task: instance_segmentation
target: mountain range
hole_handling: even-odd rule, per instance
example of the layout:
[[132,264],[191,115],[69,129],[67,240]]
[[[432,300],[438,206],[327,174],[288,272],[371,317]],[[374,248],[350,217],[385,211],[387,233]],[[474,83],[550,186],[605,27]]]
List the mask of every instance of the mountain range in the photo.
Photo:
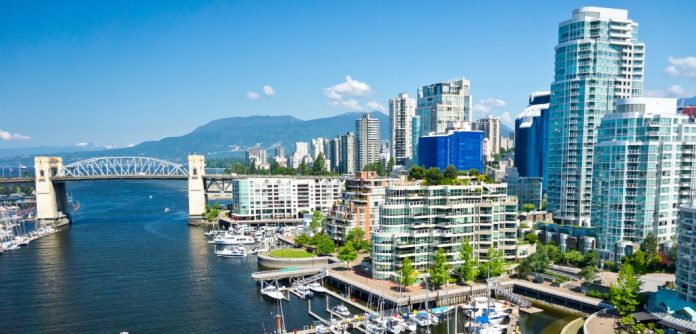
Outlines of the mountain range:
[[[286,155],[294,151],[294,142],[309,142],[316,137],[332,138],[350,131],[355,131],[355,121],[362,117],[362,113],[349,112],[330,117],[307,120],[302,120],[292,116],[250,116],[225,118],[212,121],[195,129],[190,133],[180,136],[168,137],[155,141],[147,141],[131,147],[110,149],[90,144],[66,147],[43,147],[16,149],[0,149],[0,160],[29,165],[33,164],[33,155],[61,155],[66,163],[92,157],[107,156],[143,156],[156,157],[176,162],[184,162],[189,154],[204,154],[208,159],[228,157],[242,157],[248,147],[262,147],[268,149],[280,146],[285,147]],[[370,114],[380,121],[380,138],[386,141],[389,137],[389,116],[383,113],[375,111]],[[501,123],[501,134],[508,137],[513,130]]]

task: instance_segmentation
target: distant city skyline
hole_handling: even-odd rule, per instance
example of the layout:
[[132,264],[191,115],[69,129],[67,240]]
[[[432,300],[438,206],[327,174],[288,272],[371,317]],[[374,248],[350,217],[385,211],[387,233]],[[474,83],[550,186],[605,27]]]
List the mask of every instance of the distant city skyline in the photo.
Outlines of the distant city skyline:
[[217,118],[251,115],[290,115],[303,119],[326,117],[350,111],[387,111],[389,98],[403,92],[415,97],[418,88],[431,83],[463,77],[471,81],[473,120],[494,115],[510,128],[515,117],[526,107],[530,91],[548,90],[553,79],[554,47],[557,43],[558,24],[575,8],[587,5],[629,9],[631,18],[641,23],[640,38],[647,46],[644,96],[688,97],[696,95],[696,45],[690,43],[696,3],[687,1],[651,2],[572,1],[559,3],[546,1],[520,3],[494,2],[473,5],[456,2],[436,2],[425,7],[416,2],[305,2],[301,3],[237,2],[228,4],[204,1],[196,3],[153,2],[143,3],[72,2],[68,4],[23,2],[5,3],[0,14],[0,92],[0,148],[76,145],[86,143],[121,147],[188,133],[197,127]]

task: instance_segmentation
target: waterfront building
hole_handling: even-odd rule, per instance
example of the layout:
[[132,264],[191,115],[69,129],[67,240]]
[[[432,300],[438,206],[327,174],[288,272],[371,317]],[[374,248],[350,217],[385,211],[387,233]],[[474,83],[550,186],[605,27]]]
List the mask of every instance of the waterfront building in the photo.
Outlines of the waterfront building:
[[380,128],[379,119],[371,117],[370,113],[365,113],[361,119],[355,121],[355,127],[356,131],[355,140],[355,152],[356,156],[355,161],[356,167],[358,171],[362,171],[365,165],[376,163],[378,161],[380,152]]
[[470,92],[470,82],[464,78],[450,81],[431,84],[418,89],[416,115],[420,116],[420,135],[426,135],[432,132],[441,133],[446,131],[448,122],[472,122],[472,98]]
[[590,226],[592,199],[593,152],[596,139],[596,130],[603,116],[614,112],[614,99],[643,95],[644,44],[637,40],[639,24],[629,19],[627,10],[593,7],[583,7],[573,11],[573,17],[559,24],[558,43],[555,48],[555,75],[551,88],[548,157],[548,206],[556,221],[563,224]]
[[335,202],[325,222],[324,229],[331,238],[339,242],[343,242],[347,234],[351,229],[360,228],[364,231],[367,239],[369,240],[371,234],[379,225],[379,207],[384,202],[385,187],[399,180],[394,178],[380,177],[376,172],[370,171],[362,171],[353,176],[345,179],[345,188],[340,199]]
[[541,177],[528,177],[520,176],[516,167],[507,167],[505,170],[505,175],[503,178],[503,182],[507,183],[508,187],[508,195],[515,196],[518,198],[519,209],[522,210],[524,205],[529,204],[533,204],[535,209],[541,209],[543,202],[542,179]]
[[592,196],[592,223],[598,232],[598,251],[604,258],[620,261],[613,258],[615,244],[627,241],[638,245],[650,233],[654,234],[660,243],[671,242],[676,235],[677,223],[677,204],[688,202],[692,195],[691,189],[696,189],[696,166],[693,162],[696,145],[696,124],[690,121],[687,115],[676,114],[676,100],[657,98],[628,98],[616,100],[616,112],[605,115],[598,130],[598,138],[594,148],[594,168]]
[[403,259],[409,257],[417,271],[424,272],[432,266],[435,253],[439,248],[443,248],[451,265],[456,268],[460,263],[459,249],[464,239],[468,239],[473,247],[476,258],[481,261],[486,261],[486,253],[490,247],[501,250],[508,261],[518,258],[517,237],[518,222],[517,217],[518,211],[516,197],[508,196],[505,184],[482,183],[472,176],[468,185],[425,186],[417,182],[409,182],[404,179],[386,187],[385,199],[380,211],[380,225],[372,234],[372,243],[373,279],[394,279]]
[[267,151],[260,147],[255,147],[246,149],[246,160],[248,165],[253,167],[257,169],[269,169],[269,165],[267,159]]
[[339,158],[338,167],[338,172],[344,174],[354,174],[356,170],[356,165],[355,161],[356,157],[356,149],[355,136],[353,132],[349,132],[339,136],[339,148],[338,152]]
[[418,147],[419,148],[418,161],[420,165],[426,168],[437,167],[443,170],[449,165],[452,165],[459,170],[468,170],[473,168],[483,172],[483,132],[478,131],[460,130],[450,130],[445,133],[439,134],[433,134],[420,137]]
[[676,289],[679,297],[692,303],[696,302],[696,202],[692,202],[682,205],[678,209],[678,229],[676,271]]
[[401,93],[395,98],[389,100],[390,134],[391,155],[394,159],[396,165],[404,165],[411,160],[413,151],[412,146],[413,141],[412,120],[415,114],[416,100],[409,97],[407,93]]
[[419,164],[418,155],[418,144],[421,133],[420,131],[421,127],[420,117],[416,114],[412,119],[412,153],[411,157],[412,161],[412,164],[417,165]]
[[493,157],[500,152],[501,145],[500,124],[500,120],[496,117],[490,115],[485,118],[478,120],[473,123],[473,130],[478,130],[483,132],[485,140],[485,155],[486,161],[492,161],[495,159]]
[[519,176],[524,177],[532,177],[541,178],[545,181],[546,175],[547,155],[546,149],[548,142],[549,112],[550,92],[533,92],[529,98],[529,104],[515,120],[515,134],[514,157]]
[[297,223],[301,221],[305,212],[321,211],[324,215],[328,214],[334,202],[340,198],[343,182],[340,178],[330,177],[283,177],[278,176],[274,177],[255,177],[236,179],[232,180],[233,204],[229,219],[234,223]]

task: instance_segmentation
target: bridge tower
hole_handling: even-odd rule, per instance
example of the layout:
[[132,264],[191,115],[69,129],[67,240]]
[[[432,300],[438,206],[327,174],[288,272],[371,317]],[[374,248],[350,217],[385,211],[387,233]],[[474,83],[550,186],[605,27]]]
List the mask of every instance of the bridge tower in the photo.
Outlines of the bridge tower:
[[42,157],[35,157],[35,183],[37,220],[61,222],[69,222],[66,220],[67,206],[67,201],[64,182],[52,180],[55,177],[61,177],[63,173],[63,160],[59,157]]
[[188,155],[188,186],[189,208],[189,223],[194,223],[204,219],[205,213],[205,207],[207,202],[205,188],[205,159],[203,155]]

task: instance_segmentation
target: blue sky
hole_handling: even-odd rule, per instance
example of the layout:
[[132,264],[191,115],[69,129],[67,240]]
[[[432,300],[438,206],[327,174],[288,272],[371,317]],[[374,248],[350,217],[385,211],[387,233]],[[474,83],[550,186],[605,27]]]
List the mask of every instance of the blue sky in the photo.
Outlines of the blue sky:
[[0,7],[0,148],[47,145],[73,145],[84,142],[123,146],[185,133],[216,118],[256,114],[273,115],[289,114],[306,120],[359,109],[370,110],[388,105],[389,98],[403,91],[413,94],[424,84],[463,76],[470,80],[478,118],[489,112],[507,119],[518,114],[526,104],[529,92],[548,89],[553,74],[553,55],[558,23],[570,17],[573,8],[592,5],[629,9],[629,16],[640,23],[640,39],[646,43],[646,90],[650,95],[673,96],[696,95],[696,67],[688,57],[696,57],[695,1],[488,1],[484,2],[442,1],[199,1],[97,1],[37,2],[25,1],[3,1]]

